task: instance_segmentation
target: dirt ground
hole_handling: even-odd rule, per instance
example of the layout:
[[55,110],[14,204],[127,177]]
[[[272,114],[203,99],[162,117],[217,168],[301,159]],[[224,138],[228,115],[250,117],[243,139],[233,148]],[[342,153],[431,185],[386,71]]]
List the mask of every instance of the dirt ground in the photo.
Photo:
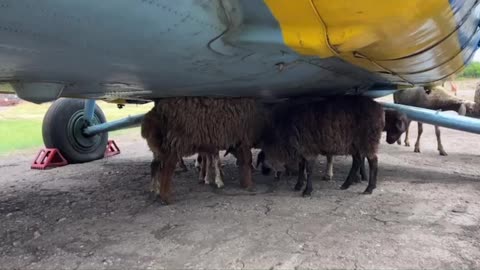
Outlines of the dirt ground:
[[[334,181],[326,182],[320,180],[324,170],[325,158],[319,156],[314,183],[314,192],[311,198],[304,198],[292,190],[296,178],[283,178],[279,183],[255,171],[256,192],[248,192],[240,189],[234,158],[223,158],[226,188],[220,190],[198,183],[193,158],[185,159],[190,171],[176,174],[174,181],[174,200],[172,205],[163,206],[148,200],[150,151],[139,135],[125,135],[115,138],[122,151],[121,155],[85,164],[79,164],[43,171],[28,169],[37,150],[28,150],[0,157],[0,269],[185,269],[189,268],[230,269],[302,269],[309,268],[336,269],[340,268],[357,269],[389,268],[402,269],[480,269],[480,136],[442,128],[443,144],[449,156],[438,156],[433,126],[425,125],[421,145],[422,153],[414,153],[412,147],[387,145],[382,138],[379,160],[379,184],[373,195],[361,195],[367,184],[358,184],[345,191],[338,189],[349,169],[350,157],[336,157]],[[459,96],[472,99],[474,83],[463,82]],[[413,147],[416,138],[416,124],[412,124],[410,141]]]
[[[198,183],[192,157],[186,161],[190,171],[176,174],[174,182],[174,204],[164,207],[148,200],[149,170],[150,153],[140,136],[125,135],[116,139],[122,151],[121,155],[86,164],[72,165],[45,171],[30,170],[29,165],[36,151],[26,151],[3,157],[0,161],[0,269],[122,269],[195,268],[276,269],[333,268],[366,269],[379,268],[456,268],[480,269],[480,159],[479,136],[443,128],[443,142],[449,156],[443,157],[437,153],[433,126],[425,126],[421,154],[413,153],[413,148],[382,143],[380,154],[379,184],[373,195],[361,195],[366,183],[358,184],[345,191],[338,189],[350,166],[350,159],[342,156],[336,159],[334,181],[326,182],[320,180],[325,161],[323,157],[319,157],[313,196],[305,199],[292,190],[295,178],[284,178],[277,184],[255,171],[257,192],[247,192],[240,188],[237,179],[237,171],[233,158],[224,158],[226,187],[220,190]],[[417,131],[414,124],[412,135]],[[412,136],[412,145],[417,136]]]

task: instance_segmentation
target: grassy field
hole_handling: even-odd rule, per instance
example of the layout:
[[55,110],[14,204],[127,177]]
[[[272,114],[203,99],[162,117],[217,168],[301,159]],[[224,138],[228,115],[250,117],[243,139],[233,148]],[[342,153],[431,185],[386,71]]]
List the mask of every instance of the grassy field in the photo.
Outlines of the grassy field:
[[[23,102],[15,107],[0,107],[0,156],[13,151],[35,147],[39,147],[43,146],[41,130],[41,126],[44,115],[51,103],[39,105],[27,102]],[[153,106],[152,104],[138,105],[126,105],[123,109],[119,110],[116,106],[117,105],[99,101],[98,104],[102,109],[108,121],[119,119],[128,116],[147,112]],[[132,128],[130,129],[117,131],[110,133],[111,136],[131,132],[139,132],[138,128]]]

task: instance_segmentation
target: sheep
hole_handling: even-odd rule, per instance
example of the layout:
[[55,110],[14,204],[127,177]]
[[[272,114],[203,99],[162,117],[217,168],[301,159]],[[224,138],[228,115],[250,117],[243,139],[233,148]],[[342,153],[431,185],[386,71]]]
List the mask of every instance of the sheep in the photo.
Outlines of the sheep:
[[[383,131],[387,133],[386,136],[386,141],[388,144],[392,144],[396,142],[401,136],[403,132],[405,132],[407,125],[409,121],[407,117],[404,113],[389,109],[385,109],[385,126]],[[333,177],[333,155],[327,155],[327,166],[326,172],[323,178],[325,180],[331,180]],[[365,162],[363,156],[360,168],[360,176],[357,178],[359,183],[360,180],[366,180]]]
[[[297,156],[297,159],[291,159],[284,164],[283,169],[284,175],[288,176],[297,175],[300,173],[298,170],[299,163],[298,165],[299,160]],[[266,166],[261,166],[265,160],[266,159],[265,154],[263,150],[260,150],[257,155],[257,159],[256,166],[254,166],[258,169],[260,167],[262,174],[267,175],[271,174],[272,168]],[[279,181],[282,174],[282,171],[280,171],[274,170],[274,179]],[[305,173],[304,171],[301,173]]]
[[[442,86],[436,86],[431,89],[430,94],[427,94],[424,88],[420,87],[409,89],[401,90],[394,93],[394,103],[401,104],[436,110],[441,110],[446,111],[451,110],[456,111],[461,115],[465,115],[473,117],[480,117],[480,104],[478,101],[474,102],[469,101],[450,95]],[[435,132],[437,140],[437,149],[440,155],[444,156],[448,155],[444,149],[441,140],[440,128],[435,125]],[[414,149],[414,152],[420,153],[420,139],[423,132],[423,123],[418,122],[418,134]],[[410,121],[408,121],[404,140],[405,146],[410,146],[409,139],[409,129]],[[477,86],[476,100],[480,100],[480,93]],[[396,142],[400,145],[401,143],[400,139]]]
[[[241,185],[248,189],[253,189],[251,170],[252,157],[250,149],[258,135],[260,108],[254,98],[219,98],[197,97],[183,97],[181,98],[167,98],[156,101],[156,105],[146,116],[142,125],[142,135],[155,156],[152,162],[152,177],[153,181],[152,190],[160,198],[160,202],[166,204],[170,203],[170,187],[172,175],[178,158],[191,155],[197,153],[215,155],[218,151],[234,146],[236,157],[239,163],[242,176]],[[155,128],[153,132],[143,132],[148,129],[149,124],[147,120],[154,117]]]
[[[219,154],[218,152],[215,154],[205,154],[199,153],[195,161],[195,166],[199,172],[199,183],[210,184],[211,175],[213,174],[213,169],[215,172],[215,183],[219,189],[224,186],[223,179],[223,172]],[[236,157],[236,151],[233,147],[229,147],[225,153],[224,157],[230,154]],[[235,165],[240,166],[238,158]],[[255,168],[251,164],[251,170],[253,171]]]
[[[152,109],[150,112],[146,113],[142,121],[141,130],[141,136],[147,140],[147,143],[150,149],[154,149],[157,147],[155,139],[158,131],[158,127],[162,124],[159,118],[157,118],[155,113]],[[156,190],[156,182],[154,181],[157,171],[157,167],[161,167],[161,158],[159,154],[152,150],[153,154],[153,159],[150,165],[151,175],[152,178],[150,190]],[[179,156],[178,161],[182,169],[182,167],[186,168],[183,159]]]
[[[219,189],[224,186],[223,179],[223,172],[222,168],[223,166],[220,161],[220,155],[217,151],[217,153],[213,155],[209,154],[198,154],[195,160],[195,166],[199,173],[198,178],[200,183],[210,184],[210,180],[211,176],[213,170],[215,170],[215,183]],[[229,147],[223,156],[225,157],[229,154],[236,156],[234,147]],[[240,166],[238,158],[235,165]],[[251,164],[251,170],[253,171],[255,168]]]
[[181,170],[185,172],[189,170],[188,169],[184,162],[183,158],[180,158],[178,162],[179,162],[179,166]]
[[[143,138],[155,137],[155,133],[157,128],[161,125],[161,121],[155,117],[155,115],[151,113],[147,113],[144,117],[143,122],[143,124],[141,128],[141,134]],[[178,161],[180,169],[184,172],[188,170],[187,166],[186,166],[182,157],[180,157]],[[154,160],[151,165],[152,166],[156,166],[154,165],[161,161],[156,159],[155,153],[153,159]],[[158,101],[154,101],[154,107],[157,106]]]
[[199,153],[195,162],[195,166],[199,171],[199,183],[204,183],[208,185],[212,177],[212,173],[215,172],[215,183],[218,189],[224,187],[223,177],[223,173],[221,168],[220,157],[218,152],[215,154],[209,154]]
[[[213,174],[213,170],[215,170],[215,183],[219,189],[224,186],[223,179],[223,174],[224,174],[222,169],[223,165],[221,165],[219,153],[218,152],[212,155],[210,154],[205,154],[199,153],[195,161],[195,165],[194,165],[197,169],[199,173],[199,183],[210,184],[211,174]],[[224,157],[230,154],[236,157],[236,151],[234,147],[229,147],[225,153]],[[240,166],[238,158],[235,165]],[[251,170],[253,171],[255,168],[251,164]]]
[[377,152],[382,130],[384,129],[385,123],[384,111],[381,105],[366,96],[346,96],[342,97],[333,97],[322,101],[318,101],[291,107],[286,110],[274,111],[271,128],[265,129],[260,146],[265,155],[262,167],[269,167],[281,172],[288,161],[298,161],[299,176],[294,190],[301,190],[305,178],[302,172],[306,171],[306,186],[303,192],[303,196],[310,196],[313,190],[312,181],[312,176],[314,161],[318,155],[353,155],[353,160],[351,170],[341,189],[347,189],[352,183],[355,175],[359,169],[362,156],[366,157],[370,166],[369,184],[363,194],[371,194],[376,187],[378,164]]

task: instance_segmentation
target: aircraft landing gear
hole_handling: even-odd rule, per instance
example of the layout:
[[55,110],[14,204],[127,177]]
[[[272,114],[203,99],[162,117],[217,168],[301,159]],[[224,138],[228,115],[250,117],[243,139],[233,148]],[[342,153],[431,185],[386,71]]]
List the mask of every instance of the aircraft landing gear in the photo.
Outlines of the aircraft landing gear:
[[91,135],[88,135],[84,132],[87,127],[106,123],[106,118],[99,106],[95,104],[95,100],[88,100],[60,98],[54,102],[48,110],[43,120],[42,132],[44,144],[48,148],[57,148],[69,163],[78,163],[87,162],[103,158],[108,140],[108,132],[103,132]]

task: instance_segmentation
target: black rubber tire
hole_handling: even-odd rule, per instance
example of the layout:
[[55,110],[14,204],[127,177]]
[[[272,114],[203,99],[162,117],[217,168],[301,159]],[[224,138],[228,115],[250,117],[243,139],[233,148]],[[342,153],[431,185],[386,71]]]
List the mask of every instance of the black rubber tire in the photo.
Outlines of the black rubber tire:
[[[83,135],[81,131],[85,124],[83,117],[84,111],[85,100],[81,99],[76,99],[60,98],[51,105],[44,117],[42,127],[42,132],[44,144],[48,148],[57,148],[69,163],[80,163],[87,162],[103,158],[108,140],[108,134],[107,132],[89,137]],[[92,124],[98,124],[107,122],[105,116],[100,108],[96,105]]]

